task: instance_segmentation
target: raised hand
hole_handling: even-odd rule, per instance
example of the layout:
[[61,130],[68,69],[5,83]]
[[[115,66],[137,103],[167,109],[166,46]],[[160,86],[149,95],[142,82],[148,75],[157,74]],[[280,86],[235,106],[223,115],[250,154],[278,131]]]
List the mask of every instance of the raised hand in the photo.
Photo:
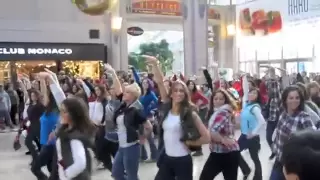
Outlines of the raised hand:
[[45,71],[53,77],[54,81],[58,82],[58,79],[56,74],[50,70],[46,68],[44,68]]
[[146,63],[153,66],[156,65],[158,65],[158,59],[156,57],[147,55],[142,55],[143,58],[145,58]]
[[108,64],[104,64],[104,66],[105,70],[115,72],[114,68],[109,64],[107,63]]

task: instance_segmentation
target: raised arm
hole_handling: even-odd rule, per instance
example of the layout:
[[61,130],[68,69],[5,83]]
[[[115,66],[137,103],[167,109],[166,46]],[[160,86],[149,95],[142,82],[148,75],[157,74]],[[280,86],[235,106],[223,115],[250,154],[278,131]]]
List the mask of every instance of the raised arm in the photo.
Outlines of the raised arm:
[[205,78],[208,85],[209,89],[211,89],[211,91],[213,91],[212,80],[212,79],[210,75],[208,70],[204,67],[203,68],[203,74]]
[[245,74],[242,79],[242,83],[243,95],[242,103],[242,107],[245,107],[246,102],[247,103],[249,91],[249,86],[248,82],[247,77]]
[[136,83],[141,84],[141,80],[138,74],[136,69],[133,67],[129,68],[132,70],[132,74],[134,79]]
[[108,64],[105,64],[105,69],[112,75],[113,87],[115,91],[117,96],[121,95],[123,93],[122,86],[118,77],[115,70]]
[[[59,107],[66,98],[65,94],[64,93],[59,84],[50,73],[45,72],[41,72],[40,75],[41,78],[42,76],[40,83],[43,80],[45,84],[47,80],[48,84],[49,82],[49,87],[51,92],[55,99],[56,103]],[[46,91],[47,93],[47,88],[46,84],[43,85]],[[48,95],[46,94],[45,98],[48,98]],[[45,79],[46,81],[44,81]],[[42,90],[42,87],[41,88]]]
[[48,96],[48,90],[47,88],[44,74],[40,73],[39,72],[40,86],[40,91],[42,95],[43,99],[42,98],[43,102],[47,102],[49,101]]
[[91,96],[91,90],[90,89],[85,82],[81,79],[77,79],[77,81],[82,87],[88,98],[89,97]]
[[[23,83],[21,79],[18,79],[18,82],[21,89],[23,93],[24,101],[24,102],[28,102],[26,101],[30,98],[29,97],[27,90],[27,85],[28,87],[27,83],[31,84],[29,83],[31,82],[27,79],[23,79],[24,82]],[[30,86],[31,88],[31,85]]]
[[146,58],[146,62],[152,67],[153,75],[154,73],[154,78],[158,86],[159,91],[160,95],[162,101],[165,102],[169,101],[168,93],[164,85],[164,77],[162,72],[158,64],[158,60],[155,57],[151,56],[145,55],[142,57]]

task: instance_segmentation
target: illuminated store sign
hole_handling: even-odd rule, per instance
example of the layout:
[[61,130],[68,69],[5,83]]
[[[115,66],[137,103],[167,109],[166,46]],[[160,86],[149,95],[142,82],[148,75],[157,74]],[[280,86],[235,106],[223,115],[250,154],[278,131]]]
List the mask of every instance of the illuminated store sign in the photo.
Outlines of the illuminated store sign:
[[107,48],[104,44],[76,43],[44,43],[22,42],[0,42],[0,61],[7,60],[54,60],[58,59],[73,60],[102,60],[106,58],[107,52]]
[[24,54],[31,55],[71,55],[72,53],[72,49],[68,48],[0,48],[0,54],[13,55],[19,54],[20,55],[26,55]]

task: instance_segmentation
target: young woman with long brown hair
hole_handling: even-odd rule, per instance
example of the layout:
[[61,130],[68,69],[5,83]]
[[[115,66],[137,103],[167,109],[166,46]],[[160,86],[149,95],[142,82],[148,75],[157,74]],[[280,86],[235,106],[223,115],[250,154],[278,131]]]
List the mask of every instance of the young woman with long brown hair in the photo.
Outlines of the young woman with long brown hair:
[[[151,65],[160,93],[162,101],[163,102],[160,108],[159,130],[159,145],[162,150],[157,163],[159,169],[155,179],[158,180],[193,180],[193,164],[190,152],[190,148],[196,146],[200,146],[209,142],[210,137],[208,131],[195,110],[196,109],[192,103],[189,94],[186,84],[179,80],[173,82],[168,94],[164,85],[162,73],[158,65],[158,61],[155,57],[145,56],[147,63]],[[187,134],[189,137],[184,136]]]
[[233,111],[237,109],[237,105],[233,98],[231,98],[228,92],[224,89],[220,88],[215,91],[212,95],[213,101],[213,107],[210,107],[213,113],[210,117],[208,125],[209,130],[211,137],[210,150],[211,152],[205,164],[200,176],[200,180],[212,180],[222,171],[225,180],[237,180],[237,175],[240,156],[239,146],[234,136],[235,120],[233,116]]

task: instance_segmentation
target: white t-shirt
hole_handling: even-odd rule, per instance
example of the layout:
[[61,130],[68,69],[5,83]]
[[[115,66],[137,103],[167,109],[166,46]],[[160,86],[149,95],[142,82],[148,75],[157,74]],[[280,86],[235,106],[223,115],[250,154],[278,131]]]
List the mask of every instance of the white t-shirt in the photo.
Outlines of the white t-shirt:
[[127,131],[126,127],[124,123],[124,115],[122,114],[118,116],[116,120],[118,129],[117,131],[118,135],[119,147],[124,148],[129,147],[138,143],[138,141],[136,141],[129,143],[127,141]]

